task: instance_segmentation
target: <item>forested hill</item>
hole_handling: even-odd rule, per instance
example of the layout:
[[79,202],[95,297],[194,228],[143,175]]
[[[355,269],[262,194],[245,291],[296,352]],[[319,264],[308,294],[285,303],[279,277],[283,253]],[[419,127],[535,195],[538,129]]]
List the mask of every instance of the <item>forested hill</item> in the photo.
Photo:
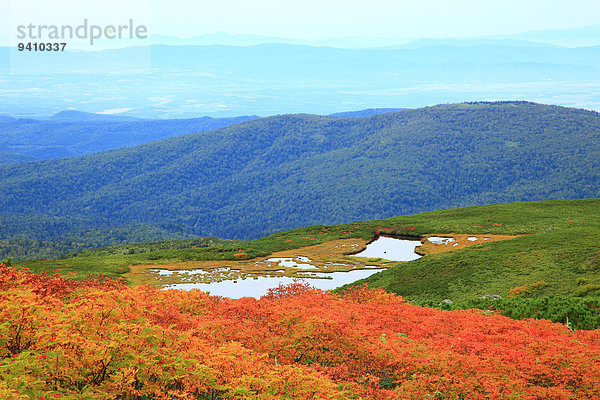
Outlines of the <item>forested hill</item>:
[[73,111],[62,111],[46,119],[0,118],[0,164],[7,164],[25,161],[60,158],[78,156],[129,146],[138,145],[183,134],[213,130],[256,118],[258,116],[244,116],[229,118],[217,118],[205,117],[186,119],[147,120],[115,115],[103,115]]
[[402,108],[370,108],[372,109],[367,109],[355,111],[345,112],[340,112],[331,114],[328,116],[335,117],[364,117],[371,116],[384,113],[388,113],[403,110]]
[[[600,115],[594,112],[521,102],[444,105],[357,118],[342,118],[307,115],[283,115],[249,121],[214,131],[180,136],[139,146],[74,158],[0,166],[0,232],[3,237],[20,236],[41,239],[68,237],[79,231],[135,225],[138,231],[142,225],[168,234],[187,234],[233,238],[254,238],[286,229],[314,224],[373,219],[457,206],[546,199],[600,197]],[[109,236],[101,241],[106,244],[114,243]]]

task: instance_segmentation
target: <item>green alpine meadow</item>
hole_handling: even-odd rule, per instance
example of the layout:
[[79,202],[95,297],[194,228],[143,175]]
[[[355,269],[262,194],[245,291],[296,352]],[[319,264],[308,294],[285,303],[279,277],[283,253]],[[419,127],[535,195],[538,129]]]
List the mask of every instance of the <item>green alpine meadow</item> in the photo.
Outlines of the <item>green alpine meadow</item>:
[[575,328],[594,329],[600,327],[600,249],[597,244],[600,233],[600,199],[583,199],[511,203],[450,209],[369,221],[360,221],[338,225],[316,225],[279,233],[249,241],[210,238],[131,244],[84,251],[59,260],[30,260],[13,263],[19,268],[26,268],[37,273],[58,274],[80,279],[92,274],[127,277],[132,266],[149,265],[159,269],[161,265],[205,261],[228,261],[235,263],[242,259],[268,256],[272,253],[307,247],[338,240],[359,239],[369,243],[381,235],[406,239],[418,240],[429,235],[467,234],[472,235],[512,235],[510,239],[476,245],[437,254],[429,254],[417,260],[397,263],[383,271],[350,285],[378,288],[397,294],[416,304],[447,309],[468,308],[494,309],[516,318],[546,318],[569,324]]

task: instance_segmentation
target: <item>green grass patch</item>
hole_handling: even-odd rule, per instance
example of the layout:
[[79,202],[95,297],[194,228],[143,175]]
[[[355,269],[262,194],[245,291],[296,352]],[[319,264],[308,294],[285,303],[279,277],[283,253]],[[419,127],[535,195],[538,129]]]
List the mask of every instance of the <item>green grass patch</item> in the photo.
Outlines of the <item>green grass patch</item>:
[[[525,234],[530,235],[501,242],[488,243],[408,262],[359,282],[374,287],[381,287],[416,301],[440,300],[448,297],[458,302],[491,293],[505,295],[513,288],[541,281],[549,283],[540,291],[539,296],[552,294],[589,296],[600,283],[600,251],[598,244],[600,229],[600,199],[587,199],[514,203],[444,210],[378,220],[334,225],[316,225],[274,234],[254,241],[232,241],[213,238],[173,241],[123,245],[87,251],[59,260],[37,260],[16,262],[16,266],[34,271],[65,274],[71,272],[74,279],[93,274],[117,276],[129,271],[128,265],[145,264],[160,264],[199,260],[237,260],[269,255],[274,252],[298,248],[343,238],[359,238],[369,241],[376,237],[378,233],[415,238],[428,233],[511,234]],[[586,279],[586,286],[578,284],[579,279]]]
[[513,319],[525,319],[529,318],[546,319],[556,322],[562,323],[575,330],[587,330],[600,329],[600,289],[595,297],[581,298],[569,296],[544,296],[537,298],[521,298],[483,299],[479,298],[451,304],[433,301],[423,302],[418,305],[448,310],[479,309],[496,311],[503,315]]

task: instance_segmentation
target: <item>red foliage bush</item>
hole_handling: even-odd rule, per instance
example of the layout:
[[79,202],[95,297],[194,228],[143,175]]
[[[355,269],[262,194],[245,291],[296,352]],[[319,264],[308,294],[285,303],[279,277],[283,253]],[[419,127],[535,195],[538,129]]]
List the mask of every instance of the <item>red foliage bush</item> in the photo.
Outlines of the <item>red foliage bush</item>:
[[408,399],[438,398],[463,399],[527,398],[532,399],[594,399],[600,392],[600,331],[573,332],[565,326],[541,320],[518,321],[478,310],[444,311],[413,306],[393,294],[363,287],[338,295],[298,283],[273,289],[261,299],[244,298],[236,300],[214,297],[199,291],[160,290],[150,287],[131,288],[113,280],[95,279],[73,282],[57,277],[39,276],[0,265],[0,398],[58,397],[67,399],[118,398],[278,398],[311,399],[319,398]]

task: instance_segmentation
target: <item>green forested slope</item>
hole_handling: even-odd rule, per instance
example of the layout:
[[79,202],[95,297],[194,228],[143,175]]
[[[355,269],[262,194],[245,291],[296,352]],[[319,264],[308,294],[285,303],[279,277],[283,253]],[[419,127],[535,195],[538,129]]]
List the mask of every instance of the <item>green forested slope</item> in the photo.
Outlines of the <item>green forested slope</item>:
[[231,118],[214,118],[206,117],[186,119],[154,120],[145,120],[116,115],[103,115],[73,111],[62,111],[47,119],[0,118],[0,164],[13,164],[18,162],[79,156],[128,146],[132,146],[183,134],[213,130],[259,117],[253,116],[243,116]]
[[596,197],[600,196],[600,115],[593,112],[522,102],[445,105],[358,118],[339,118],[308,115],[286,115],[254,120],[215,131],[182,136],[139,146],[81,157],[0,167],[0,238],[9,239],[16,236],[38,239],[57,240],[67,237],[107,244],[136,240],[135,236],[118,241],[105,234],[112,229],[126,230],[131,225],[165,233],[165,237],[214,236],[233,238],[254,238],[286,229],[314,224],[373,219],[443,208],[510,201]]

